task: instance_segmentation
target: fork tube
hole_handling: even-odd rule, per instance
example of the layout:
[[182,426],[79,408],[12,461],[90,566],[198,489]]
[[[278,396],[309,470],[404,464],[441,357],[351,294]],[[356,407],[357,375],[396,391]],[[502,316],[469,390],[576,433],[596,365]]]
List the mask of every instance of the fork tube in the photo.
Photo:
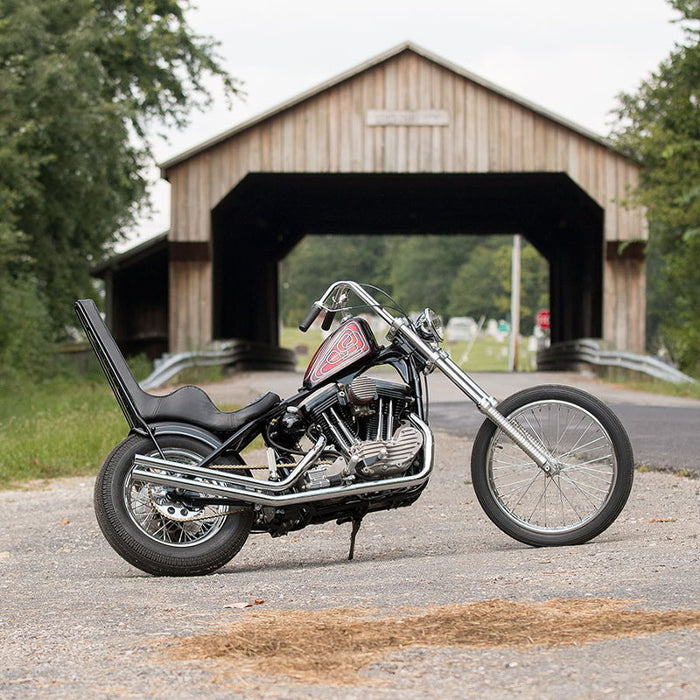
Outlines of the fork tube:
[[449,354],[444,350],[439,348],[435,349],[427,343],[406,323],[400,321],[392,327],[392,333],[401,336],[431,364],[436,367],[476,404],[483,413],[486,406],[497,406],[497,400],[486,392],[450,358]]
[[454,362],[446,351],[442,349],[433,349],[410,328],[405,323],[395,330],[402,335],[407,341],[475,403],[479,411],[485,415],[496,425],[542,469],[547,473],[552,470],[550,457],[541,445],[516,424],[506,419],[497,409],[498,401],[485,391],[467,374]]

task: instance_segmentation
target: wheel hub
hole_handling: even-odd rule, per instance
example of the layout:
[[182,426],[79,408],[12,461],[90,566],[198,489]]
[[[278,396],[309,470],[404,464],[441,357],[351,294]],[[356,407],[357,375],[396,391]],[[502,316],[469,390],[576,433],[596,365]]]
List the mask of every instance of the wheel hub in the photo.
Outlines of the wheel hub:
[[[153,508],[163,517],[169,520],[180,522],[186,522],[200,519],[202,515],[202,509],[191,508],[180,502],[171,499],[169,494],[166,489],[157,489],[149,486],[149,500]],[[207,514],[206,519],[212,518],[214,514]]]

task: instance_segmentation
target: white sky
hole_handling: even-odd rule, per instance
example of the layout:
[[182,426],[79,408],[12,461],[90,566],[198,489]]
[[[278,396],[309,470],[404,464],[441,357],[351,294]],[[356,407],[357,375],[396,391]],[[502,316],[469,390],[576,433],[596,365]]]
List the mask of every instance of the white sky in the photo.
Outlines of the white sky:
[[[184,131],[169,133],[169,142],[159,142],[154,146],[159,163],[283,102],[408,40],[518,95],[603,136],[608,135],[616,94],[633,91],[668,55],[682,35],[680,27],[671,21],[678,17],[665,0],[358,0],[335,2],[331,0],[195,0],[188,20],[196,33],[213,37],[221,43],[218,52],[227,71],[244,82],[245,101],[236,100],[230,112],[223,97],[206,113],[193,113],[191,126]],[[156,214],[138,228],[134,238],[142,240],[169,228],[169,186],[162,181],[152,188]]]

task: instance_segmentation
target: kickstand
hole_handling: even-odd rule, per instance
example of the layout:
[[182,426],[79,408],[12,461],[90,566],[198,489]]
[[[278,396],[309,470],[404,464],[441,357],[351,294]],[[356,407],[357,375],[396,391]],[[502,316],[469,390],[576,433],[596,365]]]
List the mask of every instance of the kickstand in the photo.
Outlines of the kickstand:
[[365,512],[354,514],[351,519],[352,525],[350,547],[348,558],[348,560],[353,560],[354,556],[355,543],[357,534],[360,528]]

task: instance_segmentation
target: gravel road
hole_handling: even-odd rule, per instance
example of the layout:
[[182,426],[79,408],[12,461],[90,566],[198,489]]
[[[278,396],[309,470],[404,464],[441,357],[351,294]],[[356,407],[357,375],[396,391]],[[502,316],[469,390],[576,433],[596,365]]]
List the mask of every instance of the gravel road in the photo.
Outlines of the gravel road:
[[[224,632],[229,625],[265,612],[310,611],[341,606],[388,613],[409,606],[428,611],[444,605],[474,601],[501,600],[534,603],[556,599],[625,599],[632,610],[661,611],[684,609],[700,612],[700,481],[657,472],[638,472],[630,501],[617,522],[593,542],[576,548],[534,549],[515,543],[497,530],[484,516],[467,481],[468,440],[438,434],[436,471],[422,498],[412,508],[368,516],[359,533],[355,560],[348,563],[349,525],[321,524],[276,540],[264,535],[251,537],[237,558],[217,574],[196,579],[163,579],[144,575],[117,558],[99,533],[92,511],[92,479],[68,479],[0,494],[2,525],[0,532],[0,698],[189,698],[199,694],[208,698],[455,698],[513,695],[524,698],[696,698],[700,687],[700,627],[640,635],[615,630],[616,638],[564,646],[469,648],[438,646],[373,655],[360,673],[361,684],[339,686],[296,682],[277,676],[273,658],[266,674],[241,674],[233,662],[175,661],[166,655],[181,637],[203,632]],[[249,609],[238,609],[238,603],[265,601]]]

